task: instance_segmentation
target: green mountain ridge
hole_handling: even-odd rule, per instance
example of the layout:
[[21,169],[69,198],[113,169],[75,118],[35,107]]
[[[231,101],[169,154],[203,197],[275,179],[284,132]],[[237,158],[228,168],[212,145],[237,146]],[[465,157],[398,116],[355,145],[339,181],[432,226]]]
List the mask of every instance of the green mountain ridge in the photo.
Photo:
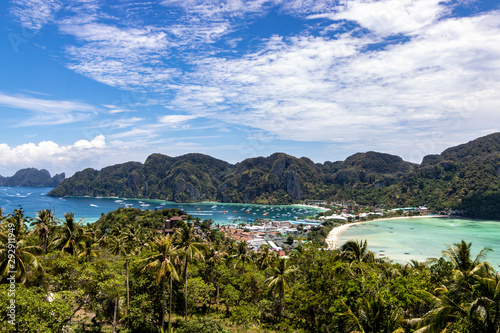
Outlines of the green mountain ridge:
[[48,171],[44,169],[39,170],[35,168],[26,168],[17,171],[13,176],[8,177],[4,177],[0,176],[0,186],[10,186],[33,187],[55,187],[59,185],[61,181],[65,179],[65,173],[57,174],[52,177]]
[[425,156],[421,164],[409,163],[398,156],[370,151],[352,155],[344,161],[316,163],[305,157],[298,158],[284,153],[276,153],[266,157],[248,158],[234,165],[207,155],[193,153],[175,157],[154,153],[146,159],[145,163],[129,162],[107,167],[100,170],[86,169],[65,180],[48,194],[52,196],[113,196],[135,198],[150,198],[181,202],[211,201],[271,204],[288,204],[308,200],[354,201],[359,204],[392,207],[426,205],[430,208],[439,210],[447,208],[467,211],[468,216],[498,219],[500,214],[500,133],[495,133],[455,147],[448,148],[440,154]]

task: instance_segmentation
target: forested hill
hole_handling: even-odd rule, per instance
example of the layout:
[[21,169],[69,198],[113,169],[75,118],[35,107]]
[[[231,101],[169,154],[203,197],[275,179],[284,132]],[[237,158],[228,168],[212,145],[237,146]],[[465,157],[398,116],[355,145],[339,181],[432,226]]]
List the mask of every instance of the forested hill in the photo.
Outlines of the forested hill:
[[234,165],[203,154],[188,154],[177,157],[154,154],[148,157],[144,164],[137,162],[130,162],[107,167],[100,170],[86,169],[65,180],[48,195],[55,196],[113,196],[135,198],[155,198],[180,202],[206,201],[239,202],[271,204],[286,204],[306,200],[352,200],[360,204],[384,205],[390,207],[425,205],[435,209],[449,208],[468,211],[469,216],[500,219],[500,133],[495,133],[458,146],[447,149],[439,155],[427,155],[420,164],[406,162],[397,156],[374,152],[358,153],[349,157],[344,161],[316,163],[305,157],[298,158],[282,153],[276,153],[268,157],[250,158]]
[[50,172],[44,169],[39,170],[35,168],[26,168],[18,171],[12,176],[8,177],[4,177],[0,176],[0,186],[11,186],[34,187],[55,187],[59,185],[61,181],[65,179],[65,173],[57,174],[51,178]]

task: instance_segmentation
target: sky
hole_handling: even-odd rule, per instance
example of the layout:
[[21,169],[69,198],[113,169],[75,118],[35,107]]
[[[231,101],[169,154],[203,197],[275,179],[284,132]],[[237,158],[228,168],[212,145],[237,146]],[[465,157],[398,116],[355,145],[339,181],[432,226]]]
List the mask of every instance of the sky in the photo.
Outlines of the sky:
[[176,0],[125,1],[120,0],[8,0],[0,3],[0,175],[9,176],[19,169],[28,167],[45,168],[53,174],[63,172],[68,176],[87,167],[96,168],[131,161],[144,162],[148,155],[159,152],[173,157],[197,151],[235,164],[247,158],[282,152],[298,157],[305,156],[318,163],[342,160],[356,152],[375,151],[397,155],[408,161],[419,163],[426,154],[439,154],[445,149],[500,130],[500,5],[498,1],[374,0],[228,0],[224,1]]

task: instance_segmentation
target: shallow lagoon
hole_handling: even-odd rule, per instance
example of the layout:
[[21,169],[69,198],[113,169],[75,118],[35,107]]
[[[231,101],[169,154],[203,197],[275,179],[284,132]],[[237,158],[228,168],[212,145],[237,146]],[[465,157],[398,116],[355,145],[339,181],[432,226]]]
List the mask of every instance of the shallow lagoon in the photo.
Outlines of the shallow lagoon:
[[489,252],[486,260],[496,269],[500,269],[500,222],[496,221],[477,220],[456,218],[427,218],[396,219],[390,220],[377,220],[352,226],[341,233],[338,239],[338,244],[342,244],[348,240],[353,239],[367,240],[369,250],[374,252],[378,258],[387,257],[395,262],[405,263],[413,259],[424,261],[429,258],[439,258],[443,250],[447,249],[447,244],[457,243],[461,241],[472,242],[472,253],[473,257],[484,247],[490,247],[494,252]]
[[135,208],[148,209],[178,208],[193,216],[202,219],[211,219],[220,224],[241,223],[259,218],[271,218],[275,220],[291,220],[315,215],[320,210],[315,208],[294,206],[277,206],[242,204],[212,203],[187,203],[183,204],[158,200],[139,199],[109,198],[74,197],[56,198],[45,196],[53,188],[39,187],[0,187],[0,207],[4,209],[4,214],[11,213],[14,209],[22,207],[27,217],[35,217],[38,210],[51,209],[57,218],[63,218],[65,213],[74,212],[77,219],[83,218],[88,223],[98,220],[102,213],[107,213],[125,205]]

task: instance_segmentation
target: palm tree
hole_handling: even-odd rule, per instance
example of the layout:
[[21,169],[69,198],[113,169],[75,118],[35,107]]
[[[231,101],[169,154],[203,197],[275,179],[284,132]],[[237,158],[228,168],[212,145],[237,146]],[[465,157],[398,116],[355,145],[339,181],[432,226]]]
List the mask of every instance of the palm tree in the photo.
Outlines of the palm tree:
[[172,239],[169,235],[165,236],[163,235],[158,238],[152,244],[155,254],[145,259],[143,259],[149,263],[143,268],[143,272],[147,269],[151,269],[153,268],[157,270],[157,277],[156,279],[158,284],[162,285],[163,295],[163,302],[161,322],[161,328],[164,329],[165,305],[165,282],[164,284],[165,277],[169,277],[170,287],[169,312],[169,330],[171,325],[171,316],[172,294],[172,283],[173,279],[178,280],[178,275],[174,263],[174,259],[177,255],[177,249],[173,244]]
[[404,329],[399,327],[402,320],[402,316],[400,311],[393,309],[386,304],[380,294],[373,293],[369,293],[362,297],[357,312],[357,316],[344,302],[343,305],[347,310],[343,315],[347,317],[349,323],[361,332],[404,332]]
[[28,267],[35,269],[42,269],[38,262],[36,255],[42,253],[43,249],[39,246],[27,246],[25,240],[16,238],[14,243],[8,243],[8,238],[6,233],[0,233],[0,242],[6,244],[14,244],[14,251],[10,248],[6,246],[0,249],[0,282],[5,278],[12,277],[15,272],[15,280],[23,285],[26,281]]
[[42,247],[45,253],[47,251],[48,241],[52,227],[54,226],[54,215],[50,209],[46,209],[44,210],[39,210],[36,214],[36,218],[31,222],[31,226],[35,227],[33,231],[41,240]]
[[479,332],[496,333],[500,332],[500,274],[496,273],[493,277],[479,278],[477,285],[475,286],[476,298],[471,305],[471,318],[473,329],[470,331]]
[[433,305],[433,309],[428,312],[421,318],[409,320],[408,323],[419,328],[416,332],[422,333],[427,332],[445,332],[447,328],[455,323],[466,321],[470,316],[470,310],[467,305],[460,302],[460,299],[464,296],[457,297],[455,293],[450,293],[446,287],[438,288],[438,291],[443,294],[435,296],[430,293],[423,291],[423,295],[426,295],[426,298],[430,300]]
[[90,238],[85,240],[82,246],[81,251],[78,256],[80,258],[84,257],[87,262],[89,262],[91,258],[95,258],[99,257],[99,251],[96,249],[100,246],[96,243],[89,237]]
[[367,240],[362,241],[358,240],[349,240],[341,246],[340,250],[341,252],[341,258],[353,262],[373,262],[374,258],[373,252],[367,250]]
[[79,250],[84,247],[85,242],[91,237],[85,233],[83,229],[80,225],[82,223],[83,219],[75,223],[74,218],[74,213],[72,212],[71,214],[65,213],[65,220],[61,230],[49,247],[55,249],[61,250],[62,252],[66,252],[74,256],[76,256]]
[[123,230],[123,234],[126,238],[127,240],[128,246],[134,254],[136,254],[142,251],[146,243],[145,241],[144,243],[144,236],[140,228],[136,227],[129,226],[129,227]]
[[286,291],[290,289],[288,282],[288,276],[298,269],[294,266],[288,266],[288,259],[281,257],[278,261],[276,266],[270,268],[270,272],[271,276],[266,280],[270,289],[274,291],[278,290],[279,302],[279,313],[281,318],[283,310],[283,299]]
[[492,270],[491,266],[486,262],[481,262],[486,256],[488,251],[493,251],[489,248],[483,248],[476,256],[473,261],[471,257],[471,249],[472,243],[467,243],[463,240],[459,243],[454,243],[452,246],[448,244],[448,249],[443,252],[443,257],[447,257],[454,266],[454,277],[457,282],[466,284],[469,291],[472,287],[473,280],[475,276],[483,276]]
[[185,320],[187,320],[187,291],[188,269],[189,262],[195,258],[199,259],[203,259],[203,254],[206,250],[206,245],[198,241],[198,239],[195,235],[194,227],[193,224],[189,224],[189,225],[184,222],[179,224],[179,228],[175,230],[176,243],[182,256],[184,260],[184,267],[183,272],[184,280],[185,308]]
[[241,267],[241,274],[245,274],[245,264],[247,263],[251,263],[253,262],[250,251],[249,251],[248,247],[248,243],[246,241],[242,241],[238,243],[238,245],[235,250],[235,254],[231,255],[231,257],[230,258],[235,260],[234,267],[232,268],[236,268],[240,263]]
[[119,236],[113,235],[109,238],[108,243],[108,250],[109,248],[111,254],[119,256],[120,255],[124,255],[124,256],[128,253],[127,240],[125,236]]
[[262,245],[260,255],[257,260],[258,266],[261,270],[264,270],[271,266],[273,262],[276,258],[275,252],[271,251],[268,245]]
[[216,286],[216,295],[215,297],[217,306],[219,302],[219,293],[220,289],[219,282],[219,274],[215,273],[217,264],[222,261],[226,261],[227,252],[223,248],[221,242],[216,241],[211,243],[210,242],[207,258],[206,260],[208,264],[210,271],[210,279],[212,283]]
[[8,216],[10,215],[4,217],[7,224],[11,224],[15,227],[13,227],[13,232],[12,232],[16,237],[17,238],[22,238],[26,233],[28,229],[26,225],[26,218],[24,217],[24,213],[23,208],[19,208],[14,210],[12,215]]

